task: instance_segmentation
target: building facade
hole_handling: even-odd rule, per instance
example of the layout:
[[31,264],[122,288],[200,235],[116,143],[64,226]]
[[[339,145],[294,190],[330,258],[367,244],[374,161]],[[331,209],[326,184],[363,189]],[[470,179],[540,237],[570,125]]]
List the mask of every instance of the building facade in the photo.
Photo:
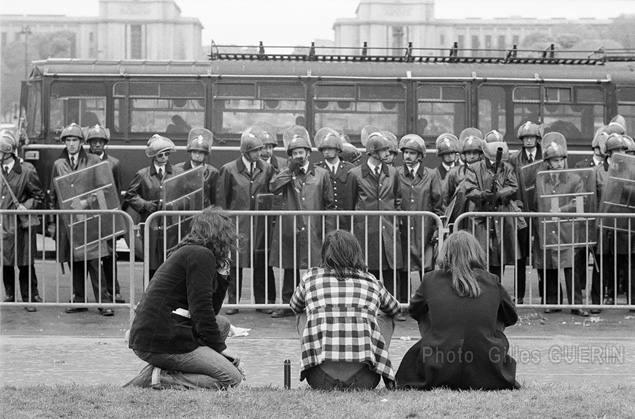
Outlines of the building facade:
[[1,41],[2,48],[9,42],[22,41],[26,27],[31,34],[44,34],[62,31],[72,32],[75,36],[71,51],[71,58],[86,58],[102,60],[136,59],[159,60],[189,60],[204,59],[206,54],[202,47],[202,24],[198,18],[182,17],[180,9],[174,0],[99,0],[99,15],[95,17],[69,17],[61,15],[0,15]]
[[342,53],[352,54],[358,52],[360,47],[367,41],[370,54],[388,55],[392,53],[403,53],[386,48],[406,48],[411,41],[414,48],[431,49],[425,53],[419,51],[417,55],[433,55],[446,52],[457,41],[459,49],[507,49],[519,44],[526,35],[538,31],[552,34],[554,29],[565,24],[583,25],[601,30],[609,26],[610,21],[591,19],[570,20],[557,18],[545,19],[513,17],[490,19],[471,18],[457,20],[435,19],[435,0],[360,0],[355,18],[337,19],[333,26],[335,34],[335,48],[343,48]]

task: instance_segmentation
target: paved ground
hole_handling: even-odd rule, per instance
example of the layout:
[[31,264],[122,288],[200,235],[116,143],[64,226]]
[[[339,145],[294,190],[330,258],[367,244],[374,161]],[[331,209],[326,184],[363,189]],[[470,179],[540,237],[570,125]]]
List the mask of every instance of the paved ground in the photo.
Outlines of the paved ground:
[[[126,346],[123,337],[129,323],[128,312],[122,306],[112,318],[100,317],[94,308],[85,313],[65,314],[60,307],[41,307],[37,313],[27,313],[19,307],[0,308],[1,331],[0,352],[0,382],[6,385],[22,386],[68,384],[107,384],[122,385],[136,375],[144,365]],[[507,331],[511,346],[511,353],[518,362],[518,378],[521,383],[545,383],[549,382],[635,384],[635,314],[624,310],[609,312],[584,320],[567,313],[545,316],[532,309],[520,309],[521,322]],[[243,358],[247,369],[247,385],[283,387],[283,365],[285,358],[292,361],[292,387],[305,386],[298,381],[299,345],[292,318],[274,319],[251,310],[242,310],[240,314],[230,317],[234,325],[252,329],[247,337],[232,337],[227,344]],[[396,369],[405,352],[419,337],[417,326],[413,320],[397,324],[389,352]]]
[[[62,271],[52,260],[36,262],[41,294],[47,303],[60,303],[54,306],[38,305],[37,313],[28,313],[20,306],[0,305],[0,383],[18,386],[66,384],[70,383],[87,384],[107,383],[121,385],[136,375],[143,365],[126,346],[123,337],[130,324],[131,314],[130,305],[117,305],[114,317],[106,318],[99,315],[93,306],[86,313],[68,314],[64,313],[65,303],[70,297],[70,273]],[[513,356],[518,362],[518,378],[521,383],[567,382],[624,383],[635,384],[635,314],[624,309],[603,311],[599,316],[584,318],[572,316],[566,309],[562,313],[546,315],[534,308],[519,308],[520,322],[507,330]],[[251,310],[242,309],[238,315],[228,317],[235,326],[252,329],[247,337],[231,337],[228,343],[243,359],[247,369],[248,385],[281,387],[283,383],[283,365],[285,358],[292,361],[293,388],[304,384],[297,381],[300,358],[299,345],[293,318],[275,319]],[[405,352],[420,337],[416,323],[411,319],[403,323],[397,323],[390,350],[393,365],[397,368]],[[119,265],[122,293],[129,302],[130,296],[129,268],[122,261]],[[136,263],[133,269],[135,301],[142,295],[141,264]],[[539,303],[536,278],[528,280],[531,286],[524,301]],[[508,269],[503,284],[513,293],[511,273]],[[248,302],[250,296],[247,289],[243,294],[243,302]],[[418,285],[418,279],[413,279],[413,286]]]

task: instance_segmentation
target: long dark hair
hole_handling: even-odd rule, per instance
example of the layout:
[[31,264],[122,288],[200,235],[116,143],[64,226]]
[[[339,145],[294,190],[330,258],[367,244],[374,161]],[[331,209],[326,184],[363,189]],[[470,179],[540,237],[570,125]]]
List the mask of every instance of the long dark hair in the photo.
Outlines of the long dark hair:
[[459,230],[450,235],[445,241],[439,253],[439,267],[452,273],[452,286],[457,295],[461,297],[475,298],[480,295],[481,289],[474,271],[476,268],[486,270],[485,254],[479,243],[473,235],[467,231],[463,230]]
[[368,268],[364,261],[360,244],[354,236],[349,232],[342,230],[337,230],[327,234],[324,239],[321,251],[321,260],[320,267],[333,270],[338,280],[345,280],[348,272],[358,271],[367,272]]
[[237,247],[238,237],[233,220],[219,207],[208,207],[198,214],[194,216],[191,225],[189,234],[183,238],[179,244],[170,250],[171,253],[184,246],[189,245],[201,245],[211,250],[214,255],[216,261],[227,260]]

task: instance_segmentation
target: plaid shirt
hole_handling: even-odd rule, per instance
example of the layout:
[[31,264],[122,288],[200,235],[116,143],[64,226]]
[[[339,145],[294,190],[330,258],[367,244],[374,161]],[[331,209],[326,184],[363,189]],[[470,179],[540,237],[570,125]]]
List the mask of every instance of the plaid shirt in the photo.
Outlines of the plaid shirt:
[[390,380],[395,378],[388,352],[377,321],[377,316],[379,309],[394,317],[399,311],[400,307],[398,302],[373,275],[359,271],[350,272],[346,280],[338,281],[333,271],[321,268],[311,268],[304,275],[290,302],[290,306],[297,314],[306,309],[307,323],[302,338],[302,354],[301,381],[305,371],[326,361],[357,362],[368,364],[372,370]]

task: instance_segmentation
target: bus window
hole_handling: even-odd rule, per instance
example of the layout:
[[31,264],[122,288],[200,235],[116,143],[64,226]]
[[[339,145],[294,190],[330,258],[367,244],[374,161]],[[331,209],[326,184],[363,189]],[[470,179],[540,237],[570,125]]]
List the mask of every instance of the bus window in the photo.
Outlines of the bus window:
[[573,87],[546,87],[543,117],[545,132],[561,132],[568,140],[586,142],[592,140],[595,132],[603,123],[604,113],[604,94],[601,87]]
[[435,137],[445,132],[456,133],[460,133],[466,126],[467,121],[466,116],[466,93],[465,88],[461,85],[449,85],[428,84],[424,85],[420,85],[417,90],[418,110],[418,121],[427,121],[424,124],[418,123],[419,129],[423,128],[423,132],[417,132],[422,136]]
[[506,130],[506,98],[504,87],[498,86],[493,86],[483,85],[478,87],[478,127],[484,134],[492,130],[496,130],[505,136]]
[[200,82],[135,82],[125,83],[114,83],[114,109],[115,131],[123,133],[126,129],[126,112],[130,114],[130,132],[150,134],[160,132],[170,134],[187,134],[192,127],[203,127],[205,118],[205,85]]
[[98,82],[53,82],[50,86],[50,99],[49,128],[51,132],[60,132],[66,126],[74,122],[81,126],[91,126],[97,124],[105,124],[106,106],[106,93],[105,84]]
[[[622,115],[625,118],[627,126],[625,127],[627,133],[631,133],[635,132],[635,88],[629,87],[619,87],[617,92],[618,102],[618,113]],[[614,115],[610,115],[611,117]]]
[[247,128],[260,122],[267,122],[274,126],[279,134],[294,124],[304,125],[306,101],[306,87],[301,83],[274,83],[270,82],[250,83],[219,83],[214,84],[214,102],[213,133],[228,134],[237,141],[243,131]]
[[317,83],[314,88],[315,129],[326,127],[331,127],[348,136],[355,142],[359,141],[360,134],[363,127],[367,125],[373,125],[383,130],[389,131],[400,137],[405,134],[405,104],[406,90],[402,84],[339,84]]
[[37,82],[31,82],[33,83],[28,83],[27,90],[28,88],[26,108],[26,130],[28,138],[36,138],[40,136],[42,132],[42,120],[41,83]]
[[540,86],[517,86],[512,90],[514,125],[514,138],[516,137],[519,127],[526,122],[541,123],[540,112]]

